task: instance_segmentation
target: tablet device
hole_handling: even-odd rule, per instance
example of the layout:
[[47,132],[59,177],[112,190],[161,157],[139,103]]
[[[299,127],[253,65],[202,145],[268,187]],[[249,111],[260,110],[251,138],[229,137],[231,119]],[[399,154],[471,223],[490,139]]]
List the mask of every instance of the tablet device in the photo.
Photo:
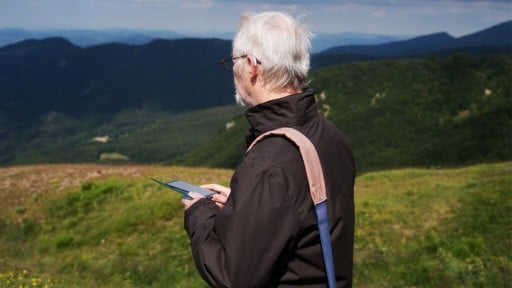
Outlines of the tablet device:
[[181,194],[184,198],[189,199],[193,199],[187,195],[190,192],[195,192],[201,194],[203,197],[208,198],[212,196],[215,192],[213,192],[209,190],[189,183],[181,180],[176,180],[168,182],[164,182],[160,180],[153,178],[151,178],[151,180],[163,186],[173,190]]

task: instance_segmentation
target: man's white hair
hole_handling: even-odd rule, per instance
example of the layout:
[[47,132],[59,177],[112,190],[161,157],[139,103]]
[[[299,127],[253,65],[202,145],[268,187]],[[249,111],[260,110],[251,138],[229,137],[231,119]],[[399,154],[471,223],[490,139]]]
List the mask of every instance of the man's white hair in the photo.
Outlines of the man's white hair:
[[286,14],[278,12],[265,12],[258,14],[242,14],[239,27],[233,42],[233,56],[251,55],[261,62],[262,80],[265,86],[272,91],[287,88],[300,88],[306,84],[310,62],[310,51],[312,34],[307,27],[290,16]]

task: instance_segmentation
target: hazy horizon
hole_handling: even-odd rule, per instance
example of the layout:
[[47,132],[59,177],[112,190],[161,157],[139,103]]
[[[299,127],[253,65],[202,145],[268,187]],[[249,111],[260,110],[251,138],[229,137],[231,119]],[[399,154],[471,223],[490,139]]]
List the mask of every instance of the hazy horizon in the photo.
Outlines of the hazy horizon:
[[450,0],[418,1],[390,0],[386,1],[368,0],[363,1],[351,0],[342,1],[326,0],[311,1],[305,0],[295,1],[291,4],[283,0],[248,1],[204,0],[93,0],[86,1],[75,0],[19,0],[0,2],[0,28],[32,30],[102,30],[117,29],[171,32],[188,35],[229,34],[235,30],[241,13],[274,10],[286,12],[296,17],[300,16],[307,25],[311,27],[315,34],[336,34],[348,32],[367,34],[409,36],[446,32],[455,37],[466,35],[512,19],[512,1],[504,0]]

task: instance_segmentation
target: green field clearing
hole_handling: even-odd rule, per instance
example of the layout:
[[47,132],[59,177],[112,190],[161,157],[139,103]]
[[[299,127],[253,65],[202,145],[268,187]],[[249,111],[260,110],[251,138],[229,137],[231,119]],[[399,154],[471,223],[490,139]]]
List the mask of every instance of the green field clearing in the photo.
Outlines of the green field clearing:
[[[61,164],[20,166],[0,168],[0,288],[7,287],[206,287],[195,270],[183,225],[183,209],[178,195],[149,181],[148,177],[167,179],[181,179],[200,184],[213,182],[228,185],[233,170],[174,166]],[[512,161],[447,169],[402,169],[373,172],[360,175],[356,180],[356,229],[354,271],[354,287],[505,287],[512,282]]]

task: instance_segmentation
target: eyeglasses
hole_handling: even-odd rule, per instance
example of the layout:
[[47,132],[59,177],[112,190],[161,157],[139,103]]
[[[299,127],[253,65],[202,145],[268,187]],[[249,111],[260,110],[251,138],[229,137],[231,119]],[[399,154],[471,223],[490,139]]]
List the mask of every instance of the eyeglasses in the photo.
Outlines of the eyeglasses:
[[[222,65],[224,70],[229,71],[233,71],[234,64],[234,60],[248,57],[248,55],[242,55],[242,56],[227,58],[222,59],[220,62]],[[256,63],[259,65],[263,63],[257,59],[256,58]]]

